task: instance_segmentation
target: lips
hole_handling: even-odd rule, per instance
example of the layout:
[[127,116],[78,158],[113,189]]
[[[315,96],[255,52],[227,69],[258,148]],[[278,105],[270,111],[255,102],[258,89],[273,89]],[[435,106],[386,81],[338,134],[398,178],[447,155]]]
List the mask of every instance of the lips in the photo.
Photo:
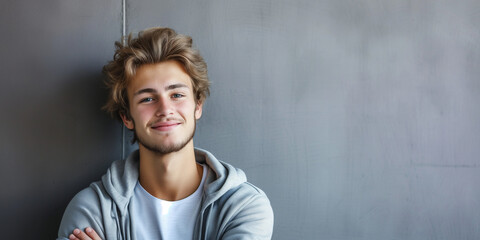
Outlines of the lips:
[[167,121],[163,122],[157,122],[153,124],[152,124],[151,128],[152,128],[159,131],[168,131],[173,129],[181,124],[180,122],[176,121]]

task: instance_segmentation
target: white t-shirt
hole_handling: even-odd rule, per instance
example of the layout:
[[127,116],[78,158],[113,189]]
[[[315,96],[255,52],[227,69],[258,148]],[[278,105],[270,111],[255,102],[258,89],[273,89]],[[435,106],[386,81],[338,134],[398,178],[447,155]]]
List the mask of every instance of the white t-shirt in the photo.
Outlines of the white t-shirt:
[[193,239],[193,232],[196,219],[199,213],[202,196],[202,190],[206,177],[207,167],[203,164],[203,174],[201,182],[199,186],[195,192],[186,198],[176,201],[166,201],[157,198],[149,194],[138,182],[134,190],[134,195],[131,201],[131,216],[135,219],[136,239],[143,240],[157,239],[172,240]]

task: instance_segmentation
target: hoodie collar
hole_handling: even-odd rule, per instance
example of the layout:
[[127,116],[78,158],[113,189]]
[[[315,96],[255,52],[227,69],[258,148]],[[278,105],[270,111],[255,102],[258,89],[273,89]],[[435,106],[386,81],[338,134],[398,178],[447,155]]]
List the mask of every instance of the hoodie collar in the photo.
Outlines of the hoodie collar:
[[[128,210],[128,205],[132,196],[133,196],[135,187],[138,181],[139,173],[139,151],[135,149],[126,159],[113,162],[111,166],[102,177],[102,182],[105,189],[117,206],[123,216]],[[217,159],[209,152],[199,148],[195,148],[195,157],[197,162],[208,166],[207,178],[204,187],[204,207],[220,197],[230,189],[239,185],[247,180],[243,171]]]

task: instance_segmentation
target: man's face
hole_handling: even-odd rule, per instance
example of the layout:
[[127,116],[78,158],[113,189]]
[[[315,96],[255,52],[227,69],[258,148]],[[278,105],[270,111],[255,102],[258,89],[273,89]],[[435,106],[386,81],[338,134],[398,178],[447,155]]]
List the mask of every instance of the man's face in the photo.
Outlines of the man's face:
[[202,113],[202,104],[196,104],[191,79],[178,62],[174,61],[167,61],[160,63],[143,65],[137,69],[136,74],[127,87],[131,119],[121,116],[126,127],[135,131],[140,145],[153,152],[164,154],[179,151],[192,140],[195,130],[195,121],[200,118]]

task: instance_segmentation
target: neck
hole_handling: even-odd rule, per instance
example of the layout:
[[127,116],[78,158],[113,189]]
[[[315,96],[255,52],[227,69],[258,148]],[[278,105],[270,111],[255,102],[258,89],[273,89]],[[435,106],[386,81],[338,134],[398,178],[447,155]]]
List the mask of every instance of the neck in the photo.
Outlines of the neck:
[[160,154],[149,150],[139,144],[140,161],[139,174],[139,181],[143,188],[153,196],[160,199],[171,201],[179,200],[187,197],[195,192],[201,182],[203,171],[202,166],[196,163],[192,139],[184,148],[176,152],[165,154]]

